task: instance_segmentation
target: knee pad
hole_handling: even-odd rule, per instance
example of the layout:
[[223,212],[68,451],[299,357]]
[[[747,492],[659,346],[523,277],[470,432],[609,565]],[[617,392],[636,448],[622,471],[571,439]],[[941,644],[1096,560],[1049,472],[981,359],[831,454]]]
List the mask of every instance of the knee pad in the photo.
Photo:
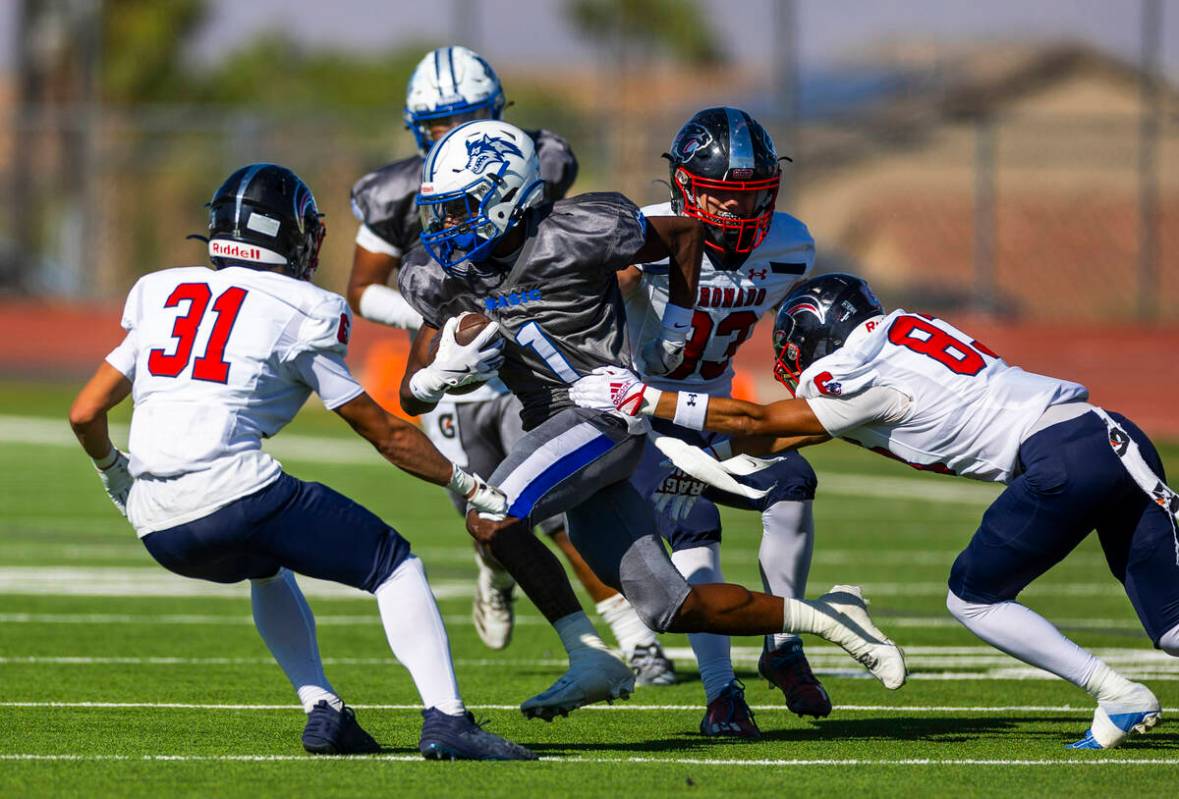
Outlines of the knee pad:
[[658,539],[653,534],[636,539],[625,552],[619,565],[619,575],[622,592],[644,624],[656,632],[664,632],[668,630],[691,589],[687,582],[674,566]]
[[1176,625],[1161,636],[1158,644],[1160,648],[1168,654],[1174,657],[1179,657],[1179,625]]

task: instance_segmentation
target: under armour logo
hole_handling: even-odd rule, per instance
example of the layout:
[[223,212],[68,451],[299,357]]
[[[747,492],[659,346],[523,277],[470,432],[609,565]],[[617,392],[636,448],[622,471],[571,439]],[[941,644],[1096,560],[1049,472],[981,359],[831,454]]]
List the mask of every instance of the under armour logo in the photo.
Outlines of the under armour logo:
[[762,280],[766,279],[768,273],[768,269],[762,269],[760,270],[749,268],[748,273],[750,279],[760,279]]
[[695,407],[697,404],[697,395],[693,393],[689,393],[686,405],[690,407]]

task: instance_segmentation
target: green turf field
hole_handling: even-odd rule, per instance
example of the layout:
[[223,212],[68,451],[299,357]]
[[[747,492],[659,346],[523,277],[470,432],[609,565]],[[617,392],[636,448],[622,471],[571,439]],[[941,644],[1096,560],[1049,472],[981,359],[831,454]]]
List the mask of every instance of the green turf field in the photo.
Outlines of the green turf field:
[[[71,443],[64,417],[70,394],[60,386],[0,385],[0,796],[78,795],[207,796],[460,795],[480,796],[703,795],[885,796],[940,795],[996,796],[1170,790],[1179,784],[1179,734],[1167,724],[1111,753],[1069,752],[1062,747],[1085,731],[1091,711],[1087,695],[991,650],[954,623],[943,607],[947,571],[995,489],[965,481],[926,475],[837,443],[810,452],[820,476],[817,543],[810,594],[818,594],[837,581],[863,583],[879,624],[907,650],[913,675],[902,690],[888,693],[836,649],[814,640],[807,648],[837,707],[831,718],[813,723],[789,715],[753,669],[760,640],[734,640],[734,654],[765,739],[753,744],[714,743],[697,735],[703,697],[683,636],[667,636],[684,680],[674,687],[642,689],[626,703],[585,709],[552,724],[524,720],[513,706],[549,685],[564,670],[558,640],[524,599],[513,645],[499,653],[482,648],[468,620],[472,560],[466,534],[440,489],[413,481],[384,464],[330,415],[309,407],[272,448],[295,476],[325,481],[379,512],[408,536],[428,568],[447,621],[464,698],[493,729],[535,749],[545,760],[521,764],[456,764],[419,761],[417,697],[405,671],[390,658],[373,601],[355,591],[304,584],[317,617],[328,676],[387,752],[367,758],[311,758],[298,745],[303,720],[292,691],[251,626],[247,587],[220,589],[173,578],[154,565],[103,493],[85,456]],[[1024,599],[1125,673],[1150,683],[1170,712],[1179,707],[1179,664],[1152,649],[1092,539],[1025,593]],[[728,512],[724,563],[731,580],[757,584],[758,517]],[[1179,448],[1165,450],[1172,472],[1179,472]]]

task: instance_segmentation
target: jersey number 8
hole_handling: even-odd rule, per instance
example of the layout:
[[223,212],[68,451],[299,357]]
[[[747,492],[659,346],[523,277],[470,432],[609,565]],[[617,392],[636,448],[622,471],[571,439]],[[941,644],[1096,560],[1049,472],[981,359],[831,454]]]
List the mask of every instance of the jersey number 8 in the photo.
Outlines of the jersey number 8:
[[924,318],[906,315],[897,318],[888,331],[888,338],[890,342],[934,359],[956,374],[975,377],[985,366],[983,354],[996,358],[1000,357],[976,339],[968,345]]

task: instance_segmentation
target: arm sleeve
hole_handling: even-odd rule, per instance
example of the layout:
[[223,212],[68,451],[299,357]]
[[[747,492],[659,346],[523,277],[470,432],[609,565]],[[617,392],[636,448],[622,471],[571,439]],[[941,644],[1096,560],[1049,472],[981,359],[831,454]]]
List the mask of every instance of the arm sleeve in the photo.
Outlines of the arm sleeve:
[[826,431],[835,438],[862,426],[875,423],[892,424],[901,421],[908,411],[911,402],[908,396],[893,388],[882,386],[873,386],[851,396],[820,396],[807,399],[808,404]]
[[340,352],[304,351],[295,356],[292,365],[302,381],[316,392],[328,409],[332,410],[350,401],[363,393],[363,389],[351,374]]
[[122,342],[110,353],[105,358],[106,362],[130,380],[134,380],[135,369],[137,358],[137,348],[134,331],[127,333]]

